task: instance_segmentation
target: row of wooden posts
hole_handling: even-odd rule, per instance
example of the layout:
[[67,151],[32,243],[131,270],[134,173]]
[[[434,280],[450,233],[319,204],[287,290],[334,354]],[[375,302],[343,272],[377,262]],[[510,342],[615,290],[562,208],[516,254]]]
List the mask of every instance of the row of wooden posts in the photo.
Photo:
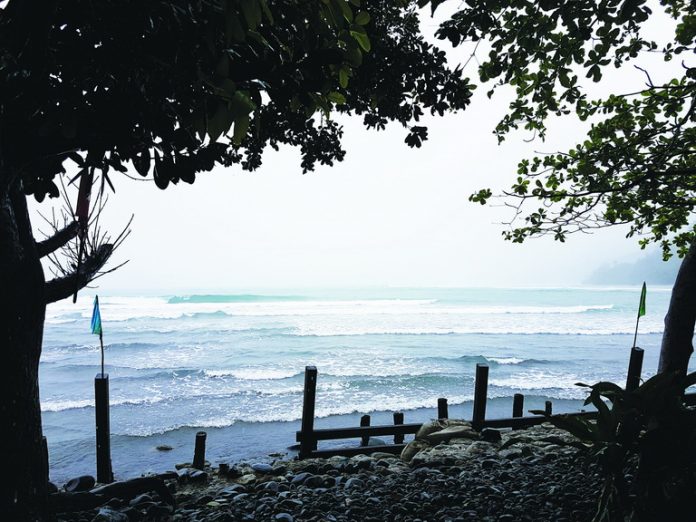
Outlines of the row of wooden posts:
[[[370,415],[362,415],[359,427],[314,429],[317,376],[317,367],[307,365],[305,369],[304,390],[301,429],[295,434],[300,446],[299,453],[300,458],[340,455],[348,456],[365,453],[379,452],[400,453],[405,445],[404,440],[406,435],[414,435],[421,427],[422,423],[405,423],[403,412],[393,412],[393,424],[372,426]],[[476,367],[472,418],[471,422],[475,429],[492,428],[522,428],[542,423],[547,418],[543,415],[524,416],[524,395],[518,393],[513,396],[512,418],[486,419],[489,365],[480,363]],[[97,467],[97,482],[108,483],[113,481],[110,446],[109,389],[109,375],[101,373],[95,376],[96,463]],[[641,348],[633,347],[631,352],[625,389],[631,390],[639,387],[644,353]],[[204,467],[206,432],[198,432],[196,436],[193,466],[200,469]],[[318,450],[318,441],[345,439],[360,438],[360,446]],[[437,403],[438,419],[449,419],[447,398],[440,398]],[[393,443],[370,445],[370,437],[393,436]],[[546,415],[551,415],[553,411],[552,401],[546,401],[544,410]],[[581,411],[570,415],[593,417],[595,412]],[[690,400],[696,402],[695,394]]]
[[[417,433],[422,424],[418,423],[405,424],[403,412],[393,412],[393,425],[370,426],[370,415],[362,415],[359,427],[320,429],[314,429],[317,375],[317,367],[307,366],[305,370],[303,405],[301,428],[296,434],[296,440],[300,445],[299,458],[326,457],[337,455],[349,456],[364,453],[380,452],[399,453],[404,447],[404,435]],[[553,411],[552,401],[545,401],[544,415],[524,416],[524,395],[518,393],[513,396],[512,418],[487,419],[486,414],[489,368],[488,364],[480,363],[476,365],[472,418],[471,422],[475,429],[492,428],[521,428],[543,423],[546,419],[546,415],[552,415]],[[630,390],[639,387],[644,354],[643,348],[634,347],[631,351],[626,384],[626,389]],[[338,448],[318,450],[318,441],[346,439],[358,438],[362,441],[359,447]],[[437,403],[438,419],[449,419],[447,398],[439,398]],[[369,445],[369,438],[380,436],[393,436],[393,444]],[[581,411],[569,415],[591,417],[597,414],[592,411]]]

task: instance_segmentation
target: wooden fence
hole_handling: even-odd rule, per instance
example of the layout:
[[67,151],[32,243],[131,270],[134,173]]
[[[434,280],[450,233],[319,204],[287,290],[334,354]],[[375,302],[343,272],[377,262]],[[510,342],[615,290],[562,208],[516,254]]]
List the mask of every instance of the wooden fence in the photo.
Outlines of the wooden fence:
[[[393,414],[394,424],[370,426],[370,415],[363,415],[359,427],[321,429],[314,429],[317,375],[317,367],[307,366],[305,370],[304,395],[301,428],[296,434],[296,440],[300,445],[299,458],[329,457],[337,455],[348,456],[378,452],[399,454],[404,447],[404,436],[416,434],[421,427],[422,423],[404,423],[404,415],[400,411]],[[489,366],[479,363],[476,367],[472,418],[471,422],[475,429],[492,428],[507,428],[518,429],[540,424],[546,421],[546,415],[524,416],[524,396],[516,393],[513,398],[512,417],[487,419],[486,412]],[[640,383],[644,351],[635,346],[631,351],[626,384],[626,390],[636,389]],[[357,447],[337,448],[321,450],[317,449],[318,441],[346,439],[361,438],[361,444]],[[439,419],[448,419],[448,403],[446,398],[439,398],[437,406]],[[393,444],[369,445],[369,438],[389,436],[393,437]],[[582,411],[566,414],[592,418],[597,415],[595,411]],[[696,392],[685,396],[687,404],[696,405]],[[551,416],[553,406],[551,401],[545,401],[545,413]]]

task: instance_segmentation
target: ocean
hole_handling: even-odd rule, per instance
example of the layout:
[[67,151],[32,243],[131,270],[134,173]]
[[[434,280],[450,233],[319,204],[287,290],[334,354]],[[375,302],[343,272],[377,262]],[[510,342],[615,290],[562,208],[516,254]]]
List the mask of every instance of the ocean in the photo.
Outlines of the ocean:
[[[422,422],[435,416],[438,397],[448,397],[451,417],[470,418],[476,362],[490,364],[488,417],[510,416],[513,394],[525,393],[525,409],[543,407],[544,400],[553,400],[555,412],[581,409],[585,391],[574,384],[609,380],[624,384],[635,324],[640,288],[595,288],[533,289],[386,289],[273,292],[228,295],[100,296],[107,373],[110,377],[112,460],[116,478],[129,478],[151,471],[163,471],[192,458],[195,431],[208,431],[207,457],[212,463],[269,459],[268,454],[289,453],[301,416],[304,367],[312,364],[318,368],[316,426],[357,426],[360,414],[371,413],[374,424],[391,422],[393,411],[404,411],[406,422]],[[76,304],[66,301],[48,306],[40,371],[40,386],[43,428],[48,440],[51,479],[59,484],[76,475],[95,474],[94,377],[100,370],[99,337],[90,333],[93,294],[82,292]],[[655,373],[670,288],[648,288],[647,315],[641,318],[637,344],[645,349],[644,376]],[[157,451],[160,444],[172,445],[172,451]]]

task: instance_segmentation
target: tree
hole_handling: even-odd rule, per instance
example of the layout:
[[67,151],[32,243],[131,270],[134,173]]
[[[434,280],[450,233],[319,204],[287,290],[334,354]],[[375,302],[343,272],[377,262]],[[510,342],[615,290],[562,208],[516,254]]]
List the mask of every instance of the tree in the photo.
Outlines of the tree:
[[[569,234],[618,225],[628,225],[628,237],[641,236],[640,246],[659,242],[666,260],[675,252],[684,258],[674,287],[665,325],[659,369],[687,371],[696,319],[696,226],[694,220],[696,197],[696,64],[692,63],[696,45],[696,6],[684,0],[660,0],[659,4],[675,24],[674,40],[661,44],[642,35],[646,25],[652,21],[653,12],[645,0],[574,1],[544,0],[483,1],[467,0],[466,6],[441,25],[437,35],[456,46],[464,42],[487,42],[491,50],[478,68],[480,82],[492,82],[489,97],[501,86],[514,87],[515,95],[507,114],[494,129],[500,141],[520,126],[544,139],[548,118],[570,115],[592,124],[585,140],[570,150],[524,159],[519,163],[516,182],[502,195],[514,214],[504,238],[521,244],[527,238],[549,235],[562,242]],[[654,84],[649,71],[636,66],[643,72],[647,84],[596,100],[589,100],[584,82],[600,82],[607,68],[625,66],[649,53],[659,53],[665,61],[682,59],[677,78]],[[485,205],[494,194],[485,188],[469,198]]]
[[308,2],[296,0],[203,0],[170,2],[50,0],[37,7],[29,2],[10,0],[0,10],[0,290],[5,306],[0,318],[0,345],[3,351],[3,374],[0,380],[0,438],[3,442],[2,462],[13,474],[4,472],[0,508],[7,521],[44,518],[47,470],[43,450],[37,374],[46,304],[66,297],[92,280],[108,260],[113,245],[103,243],[61,277],[46,282],[40,259],[74,239],[81,227],[72,222],[42,243],[35,242],[25,199],[31,195],[39,201],[59,195],[58,183],[70,161],[76,165],[87,190],[104,190],[114,172],[126,172],[131,164],[141,176],[151,176],[161,189],[180,181],[193,183],[197,174],[219,165],[238,165],[251,171],[259,166],[264,148],[285,144],[301,148],[303,170],[343,159],[340,126],[329,117],[333,111],[362,114],[366,126],[380,128],[392,120],[408,127],[407,143],[419,147],[428,130],[416,124],[425,110],[436,113],[465,108],[472,89],[459,70],[449,70],[443,53],[424,41],[418,31],[418,18],[411,1],[364,0]]

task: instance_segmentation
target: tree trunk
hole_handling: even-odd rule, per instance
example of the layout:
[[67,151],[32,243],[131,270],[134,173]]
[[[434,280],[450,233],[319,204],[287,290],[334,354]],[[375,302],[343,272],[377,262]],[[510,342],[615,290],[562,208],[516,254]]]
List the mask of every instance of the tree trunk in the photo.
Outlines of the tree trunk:
[[33,237],[25,198],[16,182],[10,181],[0,188],[0,297],[2,301],[0,316],[0,349],[2,353],[0,360],[0,460],[4,468],[0,476],[0,519],[9,521],[42,520],[46,517],[48,468],[44,456],[38,382],[38,367],[41,350],[44,318],[45,314],[44,275]]
[[664,321],[665,325],[662,341],[658,372],[675,371],[686,373],[690,357],[693,351],[693,343],[694,328],[696,321],[696,242],[693,242],[682,262],[673,289],[668,311]]

